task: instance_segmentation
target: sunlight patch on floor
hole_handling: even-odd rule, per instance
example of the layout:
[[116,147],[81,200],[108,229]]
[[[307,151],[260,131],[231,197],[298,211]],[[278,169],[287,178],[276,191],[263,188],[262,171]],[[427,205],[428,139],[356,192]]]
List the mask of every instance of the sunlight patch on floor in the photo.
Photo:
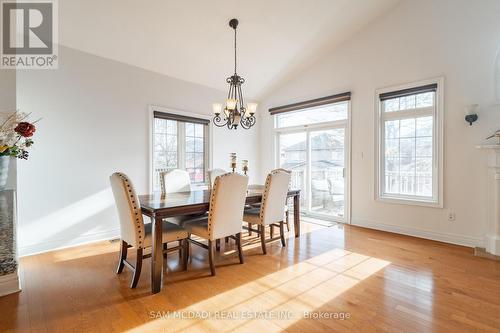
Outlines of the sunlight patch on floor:
[[[184,330],[196,332],[201,331],[232,332],[237,331],[255,331],[278,332],[303,319],[304,313],[314,311],[365,279],[388,266],[391,262],[339,249],[334,249],[250,282],[174,312],[163,312],[161,308],[151,313],[152,321],[128,331],[129,332],[173,332]],[[208,288],[210,282],[208,277],[206,281]],[[189,318],[180,318],[184,314]]]

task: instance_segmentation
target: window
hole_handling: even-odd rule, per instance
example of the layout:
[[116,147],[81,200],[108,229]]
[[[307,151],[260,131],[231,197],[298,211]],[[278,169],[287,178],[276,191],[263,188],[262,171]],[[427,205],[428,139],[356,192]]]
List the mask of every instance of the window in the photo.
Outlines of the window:
[[206,183],[206,172],[208,168],[208,127],[209,121],[205,119],[201,119],[169,113],[154,111],[152,166],[153,191],[159,191],[160,188],[158,174],[158,170],[183,169],[189,172],[192,183],[197,184],[202,184]]
[[435,205],[441,206],[442,202],[441,186],[442,154],[442,109],[442,82],[435,81],[430,83],[394,88],[378,93],[378,102],[379,120],[377,125],[378,133],[378,169],[377,199],[399,202]]
[[308,215],[343,222],[347,221],[348,211],[349,141],[349,124],[350,92],[339,94],[270,109],[270,113],[275,117],[276,166],[287,169],[291,171],[291,188],[301,189],[301,213]]

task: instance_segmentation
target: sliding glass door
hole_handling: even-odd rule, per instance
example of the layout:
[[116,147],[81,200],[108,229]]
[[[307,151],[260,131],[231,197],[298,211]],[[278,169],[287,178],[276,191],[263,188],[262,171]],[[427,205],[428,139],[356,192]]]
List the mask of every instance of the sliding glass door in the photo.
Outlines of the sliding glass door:
[[277,131],[278,157],[279,166],[292,171],[292,187],[301,189],[301,205],[302,213],[315,217],[344,222],[346,215],[346,193],[347,183],[346,174],[347,150],[347,122],[342,121],[329,124],[319,125],[306,128]]

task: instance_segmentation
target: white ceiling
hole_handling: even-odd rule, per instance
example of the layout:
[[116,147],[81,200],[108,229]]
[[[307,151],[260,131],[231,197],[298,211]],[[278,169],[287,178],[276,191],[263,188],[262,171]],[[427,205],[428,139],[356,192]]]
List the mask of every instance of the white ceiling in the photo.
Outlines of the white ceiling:
[[396,5],[399,0],[179,0],[152,0],[148,1],[130,0],[59,0],[59,42],[63,45],[174,77],[226,91],[225,78],[233,73],[233,31],[228,25],[229,18],[236,17],[240,22],[238,29],[238,73],[245,78],[244,95],[258,99],[307,66],[323,53],[339,44],[378,16]]

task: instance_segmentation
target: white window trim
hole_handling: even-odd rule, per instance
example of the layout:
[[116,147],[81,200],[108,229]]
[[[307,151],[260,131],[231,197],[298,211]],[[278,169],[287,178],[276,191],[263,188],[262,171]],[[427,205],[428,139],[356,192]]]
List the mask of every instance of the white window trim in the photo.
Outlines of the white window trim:
[[[443,134],[444,122],[444,77],[438,77],[417,82],[377,89],[375,93],[375,114],[374,129],[375,137],[374,144],[375,157],[374,178],[375,200],[380,202],[421,206],[439,208],[443,208],[443,180],[444,138]],[[383,185],[381,179],[382,164],[384,161],[382,154],[383,150],[382,133],[383,120],[389,119],[392,117],[391,112],[386,113],[383,119],[382,108],[382,103],[379,96],[384,93],[428,85],[429,84],[437,84],[437,89],[435,95],[435,106],[432,111],[435,125],[433,129],[433,137],[438,140],[433,140],[433,152],[437,157],[434,162],[435,173],[438,179],[433,179],[433,186],[437,187],[433,200],[425,197],[420,198],[415,196],[393,195],[382,194]],[[414,109],[408,112],[404,111],[396,112],[399,116],[410,116],[429,114],[429,108],[422,108],[420,109]]]
[[[351,135],[351,109],[352,99],[348,101],[348,106],[347,119],[337,120],[317,123],[306,125],[300,125],[285,127],[277,127],[277,115],[272,115],[273,119],[273,145],[274,165],[276,169],[280,167],[279,139],[279,135],[300,132],[307,130],[311,130],[309,131],[342,127],[346,128],[345,139],[346,137],[345,148],[346,163],[345,168],[345,191],[344,195],[345,199],[345,218],[326,218],[323,214],[321,218],[346,224],[351,224],[351,160],[351,144],[352,140]],[[307,147],[307,151],[309,152],[309,147]],[[308,188],[311,184],[307,184]]]
[[[154,111],[162,112],[167,113],[196,118],[209,120],[208,129],[208,142],[205,142],[205,148],[207,160],[207,171],[212,169],[213,153],[213,131],[211,119],[211,115],[190,112],[178,110],[156,105],[148,105],[149,121],[149,166],[148,164],[149,172],[149,181],[148,183],[149,193],[152,193],[153,189],[153,182],[154,178],[153,171],[153,146],[154,124]],[[206,181],[205,184],[193,184],[195,187],[206,188],[207,181],[206,174],[205,176]],[[178,166],[179,168],[185,163],[179,161],[180,164]]]

